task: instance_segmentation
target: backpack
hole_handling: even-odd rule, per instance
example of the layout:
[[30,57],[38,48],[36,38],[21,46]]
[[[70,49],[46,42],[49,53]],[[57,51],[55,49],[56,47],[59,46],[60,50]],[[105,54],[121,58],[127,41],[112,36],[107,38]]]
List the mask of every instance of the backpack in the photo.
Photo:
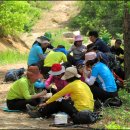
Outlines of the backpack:
[[14,69],[8,70],[6,74],[5,75],[4,81],[6,82],[11,81],[15,81],[20,78],[22,78],[20,77],[24,74],[25,70],[24,68],[19,68],[21,69]]
[[95,123],[99,118],[99,114],[97,113],[86,110],[82,111],[81,111],[75,114],[74,113],[73,119],[73,123],[76,124],[88,124]]

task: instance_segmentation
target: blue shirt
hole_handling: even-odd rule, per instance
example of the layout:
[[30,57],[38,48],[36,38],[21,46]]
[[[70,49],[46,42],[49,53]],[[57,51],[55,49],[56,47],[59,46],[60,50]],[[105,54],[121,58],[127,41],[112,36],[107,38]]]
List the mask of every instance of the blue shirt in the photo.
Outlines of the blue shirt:
[[110,92],[116,92],[117,91],[117,87],[115,82],[114,77],[112,73],[108,67],[104,64],[100,62],[96,63],[92,68],[92,76],[95,77],[96,77],[96,81],[98,82],[100,87],[105,91]]
[[34,44],[31,49],[29,54],[28,61],[28,65],[34,64],[39,62],[41,60],[39,56],[41,54],[43,54],[42,48],[37,44]]

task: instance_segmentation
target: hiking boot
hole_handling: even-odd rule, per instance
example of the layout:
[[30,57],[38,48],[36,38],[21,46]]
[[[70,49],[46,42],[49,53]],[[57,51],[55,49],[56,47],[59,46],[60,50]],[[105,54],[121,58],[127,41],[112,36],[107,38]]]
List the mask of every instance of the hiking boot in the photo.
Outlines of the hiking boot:
[[29,105],[31,104],[26,104],[26,107],[28,111],[36,110],[36,107],[34,106]]
[[36,118],[40,118],[41,116],[41,114],[37,111],[27,111],[27,113],[31,116],[29,117]]

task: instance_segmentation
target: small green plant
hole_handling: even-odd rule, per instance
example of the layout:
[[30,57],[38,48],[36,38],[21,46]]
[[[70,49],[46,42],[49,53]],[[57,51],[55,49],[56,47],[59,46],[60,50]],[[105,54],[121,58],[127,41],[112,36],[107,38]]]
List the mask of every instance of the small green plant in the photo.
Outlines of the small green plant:
[[109,123],[111,124],[105,125],[106,130],[107,129],[123,129],[125,127],[122,127],[114,122]]
[[7,50],[8,51],[1,52],[0,57],[0,65],[4,65],[12,63],[25,62],[27,62],[28,53],[22,54],[21,53],[17,51]]

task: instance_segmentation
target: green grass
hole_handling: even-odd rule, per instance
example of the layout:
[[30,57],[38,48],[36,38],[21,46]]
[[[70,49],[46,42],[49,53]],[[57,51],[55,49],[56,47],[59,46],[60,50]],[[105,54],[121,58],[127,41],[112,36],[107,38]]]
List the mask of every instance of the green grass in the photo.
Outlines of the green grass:
[[119,95],[122,101],[123,101],[123,105],[121,107],[117,108],[107,107],[108,108],[103,108],[102,115],[103,113],[103,118],[99,121],[96,123],[92,125],[92,127],[97,128],[113,129],[127,129],[125,128],[129,129],[128,128],[130,129],[130,94],[124,89],[125,90],[120,90],[119,93]]
[[8,51],[1,52],[0,55],[0,65],[4,65],[14,63],[18,63],[21,62],[19,63],[26,61],[27,61],[28,53],[22,54],[20,52],[11,50],[6,50]]

